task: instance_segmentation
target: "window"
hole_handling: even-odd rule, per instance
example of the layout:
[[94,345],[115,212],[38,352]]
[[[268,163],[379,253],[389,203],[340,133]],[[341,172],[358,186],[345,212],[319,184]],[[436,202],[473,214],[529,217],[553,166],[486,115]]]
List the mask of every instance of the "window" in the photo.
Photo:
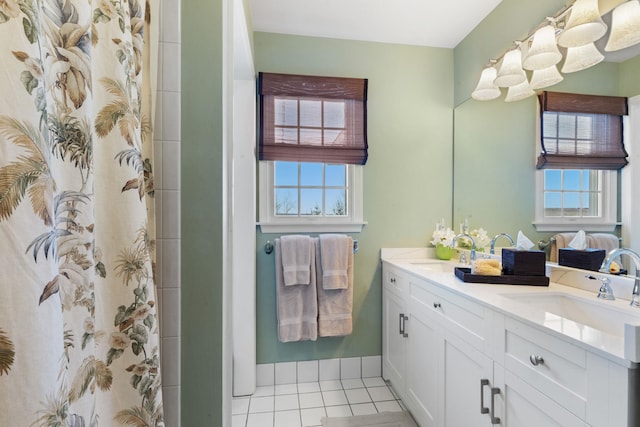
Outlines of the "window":
[[352,79],[259,73],[260,113],[259,157],[260,161],[260,225],[263,232],[359,232],[364,224],[362,217],[362,167],[367,159],[366,122],[366,79]]
[[623,113],[626,109],[626,98],[604,97],[543,92],[540,98],[541,113],[540,117],[541,149],[537,164],[538,170],[536,178],[536,212],[534,224],[538,231],[577,231],[582,229],[590,231],[612,231],[616,226],[618,197],[617,186],[618,175],[616,170],[627,164],[622,135],[622,115],[608,113],[612,108],[593,107],[600,101],[622,107],[613,111]]
[[362,179],[363,166],[354,165],[339,165],[305,162],[269,161],[260,163],[260,225],[263,232],[281,233],[286,232],[360,232],[363,226]]

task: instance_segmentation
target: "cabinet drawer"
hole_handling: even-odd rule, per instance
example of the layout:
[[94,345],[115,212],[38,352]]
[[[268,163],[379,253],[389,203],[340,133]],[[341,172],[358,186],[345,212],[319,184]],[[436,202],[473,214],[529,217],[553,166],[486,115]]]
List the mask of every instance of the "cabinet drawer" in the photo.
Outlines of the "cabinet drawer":
[[552,399],[558,402],[563,402],[564,407],[582,419],[586,418],[587,383],[587,354],[585,350],[579,347],[524,324],[514,319],[507,317],[505,321],[504,347],[505,368],[519,376],[525,381]]
[[446,329],[455,334],[481,351],[485,351],[484,346],[486,334],[486,327],[484,307],[476,303],[435,286],[430,286],[428,282],[415,282],[411,281],[409,285],[410,296],[428,309],[433,315]]
[[398,273],[395,269],[391,268],[383,268],[383,284],[386,289],[399,295],[406,295],[408,291],[408,281],[404,275]]

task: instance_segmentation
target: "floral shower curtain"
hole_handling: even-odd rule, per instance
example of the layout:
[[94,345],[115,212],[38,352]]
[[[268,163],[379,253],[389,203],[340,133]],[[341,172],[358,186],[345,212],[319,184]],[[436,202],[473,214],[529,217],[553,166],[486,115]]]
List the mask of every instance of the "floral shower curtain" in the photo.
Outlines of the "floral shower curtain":
[[153,275],[155,244],[151,124],[150,41],[148,36],[153,8],[142,0],[0,0],[0,426],[163,426],[157,309]]

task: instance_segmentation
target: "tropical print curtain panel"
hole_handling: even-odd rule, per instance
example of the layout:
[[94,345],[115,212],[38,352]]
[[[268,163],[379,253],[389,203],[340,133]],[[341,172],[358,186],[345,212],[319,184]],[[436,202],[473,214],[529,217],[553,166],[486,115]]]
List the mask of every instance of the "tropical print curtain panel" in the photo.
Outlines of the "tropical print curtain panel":
[[0,0],[0,426],[160,426],[163,422],[154,264],[153,157],[151,115],[150,49],[148,37],[153,8],[142,0]]

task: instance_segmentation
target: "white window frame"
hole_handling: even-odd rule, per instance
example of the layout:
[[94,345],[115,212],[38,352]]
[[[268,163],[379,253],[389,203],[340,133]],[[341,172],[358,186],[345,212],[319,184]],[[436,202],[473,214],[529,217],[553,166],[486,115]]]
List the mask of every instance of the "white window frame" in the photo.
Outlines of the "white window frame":
[[291,233],[304,232],[308,233],[339,232],[343,233],[360,232],[366,223],[363,219],[363,166],[357,165],[345,165],[347,169],[347,178],[349,186],[347,193],[347,216],[306,216],[302,217],[294,216],[275,215],[274,202],[274,161],[259,161],[259,224],[262,233]]
[[595,172],[600,172],[602,190],[601,195],[601,215],[597,217],[548,217],[544,215],[544,169],[536,171],[535,186],[536,184],[535,215],[535,219],[533,224],[538,232],[569,232],[582,230],[596,232],[610,232],[614,231],[617,224],[617,171],[602,170]]

